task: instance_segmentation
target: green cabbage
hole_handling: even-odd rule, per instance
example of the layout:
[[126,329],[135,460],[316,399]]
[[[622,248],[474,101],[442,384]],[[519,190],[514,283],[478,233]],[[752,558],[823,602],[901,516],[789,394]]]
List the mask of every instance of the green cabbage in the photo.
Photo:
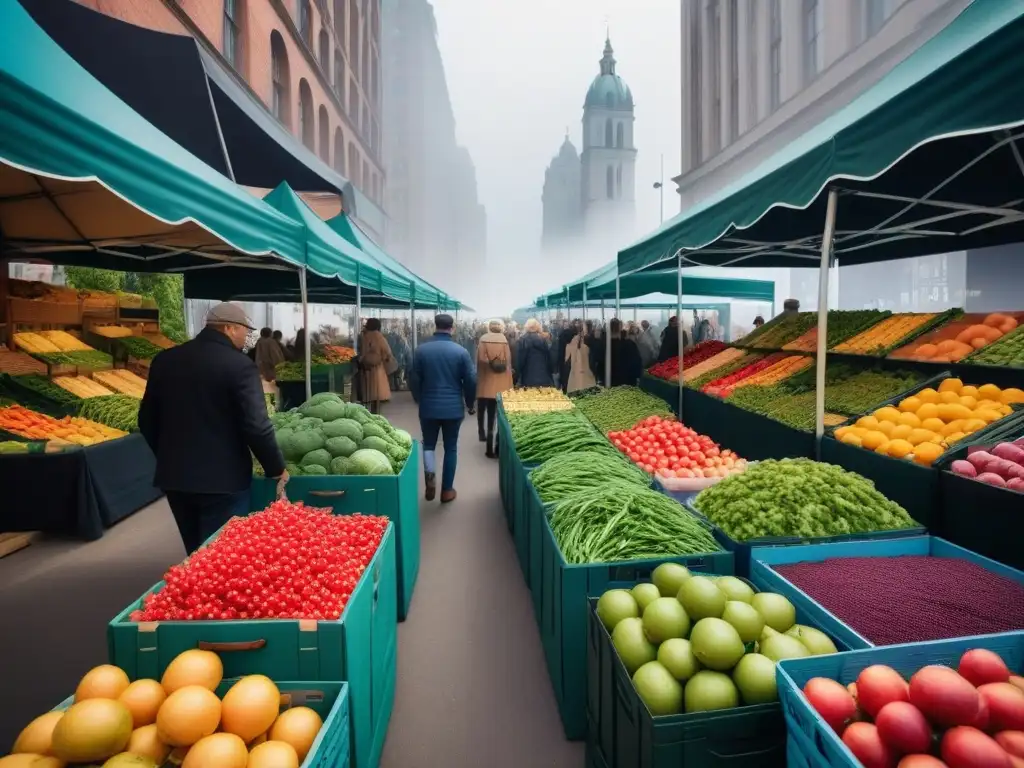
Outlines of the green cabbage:
[[383,439],[387,438],[387,432],[378,424],[371,421],[362,425],[363,434],[365,438],[373,436]]
[[325,446],[333,457],[348,457],[358,449],[359,445],[349,437],[343,435],[338,437],[334,437],[327,440]]
[[363,430],[360,424],[352,419],[344,418],[328,422],[321,427],[322,431],[325,437],[329,438],[342,437],[347,437],[358,444],[363,440],[364,435]]
[[286,465],[286,470],[289,475],[297,476],[302,475],[302,471],[300,466],[294,463],[288,462]]
[[372,436],[373,435],[367,437],[361,442],[359,447],[363,449],[372,449],[386,454],[388,450],[388,443],[382,437]]
[[304,408],[315,406],[325,402],[343,402],[340,396],[334,392],[322,392],[314,395],[301,406],[298,409],[304,412]]
[[339,419],[344,418],[346,414],[346,405],[339,400],[325,400],[315,405],[307,407],[307,405],[302,406],[306,420],[313,419],[321,420],[321,422],[330,422]]
[[392,432],[391,436],[394,442],[402,446],[407,449],[407,451],[411,450],[413,442],[412,436],[407,431],[400,429],[396,429]]
[[364,448],[356,451],[350,458],[353,468],[353,474],[364,475],[393,475],[394,471],[388,458],[385,454],[377,450]]
[[321,467],[326,471],[330,466],[332,459],[331,455],[325,448],[320,448],[309,452],[302,458],[301,465],[304,470],[308,472],[310,466],[317,465]]
[[286,460],[295,461],[300,461],[304,456],[312,451],[323,448],[325,440],[318,430],[310,429],[300,429],[292,432],[284,441],[279,443]]
[[304,417],[295,422],[294,427],[297,430],[315,430],[322,426],[324,422],[323,419],[316,417]]
[[334,458],[331,463],[331,474],[336,475],[348,475],[353,474],[353,466],[350,458],[341,456]]
[[303,467],[303,475],[328,475],[328,470],[319,464],[311,464]]
[[346,412],[346,418],[356,420],[360,425],[365,424],[371,421],[371,415],[367,409],[359,404],[351,403],[347,405]]

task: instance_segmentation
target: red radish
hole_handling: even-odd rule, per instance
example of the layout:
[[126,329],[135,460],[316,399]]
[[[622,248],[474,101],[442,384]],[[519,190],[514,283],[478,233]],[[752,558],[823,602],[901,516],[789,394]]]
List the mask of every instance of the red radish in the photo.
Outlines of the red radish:
[[968,454],[967,461],[969,462],[980,472],[984,472],[989,462],[993,461],[996,457],[985,451],[977,451]]
[[894,701],[886,705],[878,712],[875,721],[879,736],[885,744],[898,754],[926,753],[932,745],[932,734],[931,727],[922,713],[913,705],[908,702]]
[[988,704],[990,712],[990,722],[992,730],[996,731],[1009,730],[1024,730],[1024,693],[1009,683],[989,683],[979,687],[978,691]]
[[906,681],[892,668],[882,665],[872,665],[861,671],[856,681],[858,693],[857,703],[871,718],[875,717],[882,707],[892,701],[908,701],[908,686]]
[[803,692],[814,709],[836,733],[842,734],[847,724],[854,716],[857,710],[857,704],[846,688],[839,683],[828,678],[818,677],[808,681],[803,688]]
[[958,673],[976,687],[988,683],[1005,682],[1009,679],[1010,673],[1008,668],[998,654],[986,649],[979,648],[969,650],[961,657],[958,668]]
[[1024,464],[1024,449],[1012,443],[1000,443],[991,451],[992,455],[1002,459],[1008,460],[1016,464]]
[[1012,768],[1010,757],[992,738],[974,728],[967,726],[961,726],[950,729],[943,737],[941,744],[941,756],[950,768]]
[[1008,682],[1018,688],[1024,693],[1024,677],[1017,675],[1011,675]]
[[844,743],[865,768],[895,768],[897,760],[897,756],[885,744],[880,738],[876,726],[869,723],[857,722],[852,724],[844,731],[842,739]]
[[979,707],[975,719],[967,724],[987,733],[990,729],[990,711],[988,703],[984,696],[979,696]]
[[1007,730],[996,734],[994,739],[1005,751],[1014,756],[1024,759],[1024,732],[1015,730],[1013,731]]
[[940,726],[955,726],[973,722],[978,714],[979,702],[979,693],[970,683],[951,668],[937,665],[931,665],[923,668],[912,676],[909,687],[909,700],[922,711],[931,722]]
[[1017,477],[1008,481],[1006,486],[1008,489],[1020,492],[1024,492],[1024,478]]
[[944,762],[928,754],[916,754],[906,756],[900,760],[897,768],[948,768]]
[[954,473],[963,476],[973,478],[977,476],[977,470],[971,462],[961,459],[953,462],[951,468]]
[[998,487],[1006,487],[1006,481],[999,475],[992,472],[986,471],[979,475],[976,479],[981,482]]

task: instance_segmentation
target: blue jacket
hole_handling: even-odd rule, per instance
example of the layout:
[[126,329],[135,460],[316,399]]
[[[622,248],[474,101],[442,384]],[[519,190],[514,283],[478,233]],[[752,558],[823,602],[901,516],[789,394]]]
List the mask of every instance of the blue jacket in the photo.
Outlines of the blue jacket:
[[463,419],[465,407],[472,407],[476,393],[476,376],[475,367],[466,349],[452,339],[451,334],[435,333],[431,339],[417,348],[414,355],[410,388],[414,399],[419,405],[419,418],[438,419]]

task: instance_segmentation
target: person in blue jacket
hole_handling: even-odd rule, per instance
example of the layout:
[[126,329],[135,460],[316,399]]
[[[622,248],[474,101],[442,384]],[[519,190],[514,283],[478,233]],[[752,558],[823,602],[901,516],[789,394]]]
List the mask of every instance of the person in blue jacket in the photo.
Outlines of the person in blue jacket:
[[459,432],[466,410],[471,414],[475,413],[476,379],[475,365],[466,349],[451,338],[455,320],[448,314],[438,314],[435,318],[435,333],[428,343],[421,344],[415,351],[410,386],[413,397],[419,407],[422,438],[426,500],[433,500],[436,493],[436,446],[439,434],[443,437],[444,457],[441,484],[441,503],[448,503],[455,500],[454,478],[456,474]]

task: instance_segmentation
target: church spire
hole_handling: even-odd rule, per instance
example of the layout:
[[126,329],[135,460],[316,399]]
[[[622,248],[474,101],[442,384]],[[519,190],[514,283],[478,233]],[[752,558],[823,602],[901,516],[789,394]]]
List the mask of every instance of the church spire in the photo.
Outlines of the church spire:
[[613,55],[613,50],[610,41],[610,35],[606,32],[606,40],[602,58],[600,61],[600,70],[602,75],[615,75],[615,70],[616,61]]

